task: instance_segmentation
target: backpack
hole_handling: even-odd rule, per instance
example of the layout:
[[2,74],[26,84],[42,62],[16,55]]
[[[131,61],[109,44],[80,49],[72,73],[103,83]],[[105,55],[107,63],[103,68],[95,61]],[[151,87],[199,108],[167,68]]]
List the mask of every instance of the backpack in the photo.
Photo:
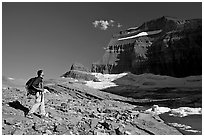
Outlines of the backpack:
[[31,78],[26,82],[26,86],[25,87],[27,91],[27,96],[30,95],[36,95],[37,92],[35,90],[31,89],[32,85],[36,79],[36,77],[32,78]]

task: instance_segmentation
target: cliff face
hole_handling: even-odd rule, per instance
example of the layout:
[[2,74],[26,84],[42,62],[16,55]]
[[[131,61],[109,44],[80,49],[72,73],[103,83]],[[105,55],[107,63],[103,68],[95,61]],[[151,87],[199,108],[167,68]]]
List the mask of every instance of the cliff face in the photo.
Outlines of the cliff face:
[[178,77],[182,77],[192,75],[200,75],[202,71],[202,24],[201,19],[187,20],[179,20],[174,18],[166,17],[162,17],[157,19],[146,22],[139,27],[135,28],[131,28],[120,32],[119,34],[114,34],[107,47],[104,55],[101,60],[97,62],[92,64],[92,72],[109,73],[119,73],[128,71],[135,74],[148,73],[167,75]]
[[74,63],[73,65],[72,63],[71,69],[61,76],[61,77],[66,78],[67,78],[67,77],[76,79],[81,80],[85,80],[89,81],[90,80],[97,81],[97,79],[94,75],[90,74],[88,68],[87,68],[81,64],[79,63]]

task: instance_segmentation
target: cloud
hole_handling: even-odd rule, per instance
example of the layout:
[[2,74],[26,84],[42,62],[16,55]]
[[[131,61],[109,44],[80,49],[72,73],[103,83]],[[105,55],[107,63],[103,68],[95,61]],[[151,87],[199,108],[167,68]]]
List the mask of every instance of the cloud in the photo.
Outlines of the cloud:
[[14,80],[14,78],[8,77],[9,80]]
[[[106,30],[110,27],[112,27],[117,26],[117,27],[119,26],[114,24],[116,24],[114,20],[108,20],[110,21],[106,20],[96,20],[93,22],[91,23],[93,24],[95,28],[100,28],[102,30]],[[121,24],[120,28],[122,26]]]

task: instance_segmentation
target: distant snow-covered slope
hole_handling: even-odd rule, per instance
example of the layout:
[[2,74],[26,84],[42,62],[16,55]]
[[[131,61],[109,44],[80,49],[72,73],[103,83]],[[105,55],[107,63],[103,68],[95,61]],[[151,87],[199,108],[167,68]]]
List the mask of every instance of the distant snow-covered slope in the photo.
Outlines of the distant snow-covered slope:
[[92,75],[93,75],[98,78],[100,82],[89,81],[88,80],[86,85],[93,88],[98,89],[103,89],[120,85],[133,86],[137,86],[141,88],[165,88],[169,87],[170,88],[174,87],[179,88],[196,88],[196,87],[200,88],[202,85],[202,76],[191,76],[183,78],[174,78],[176,77],[158,75],[150,74],[147,73],[139,75],[135,75],[131,73],[111,74],[92,73]]
[[122,77],[126,75],[127,75],[127,73],[115,74],[110,74],[94,73],[90,73],[93,75],[101,82],[87,81],[86,85],[93,88],[98,89],[103,89],[105,88],[117,86],[114,82],[111,82]]

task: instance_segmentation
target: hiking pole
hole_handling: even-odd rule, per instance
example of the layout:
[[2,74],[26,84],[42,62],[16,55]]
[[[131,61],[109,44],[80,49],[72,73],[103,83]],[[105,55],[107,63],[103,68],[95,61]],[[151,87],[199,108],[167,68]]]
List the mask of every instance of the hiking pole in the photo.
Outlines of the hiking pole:
[[41,96],[41,103],[43,99],[42,95],[43,97],[43,91],[40,91],[39,93]]
[[42,86],[42,82],[40,85],[43,90],[41,93],[41,103],[43,100],[43,98],[44,94],[43,96],[44,89],[43,84]]

